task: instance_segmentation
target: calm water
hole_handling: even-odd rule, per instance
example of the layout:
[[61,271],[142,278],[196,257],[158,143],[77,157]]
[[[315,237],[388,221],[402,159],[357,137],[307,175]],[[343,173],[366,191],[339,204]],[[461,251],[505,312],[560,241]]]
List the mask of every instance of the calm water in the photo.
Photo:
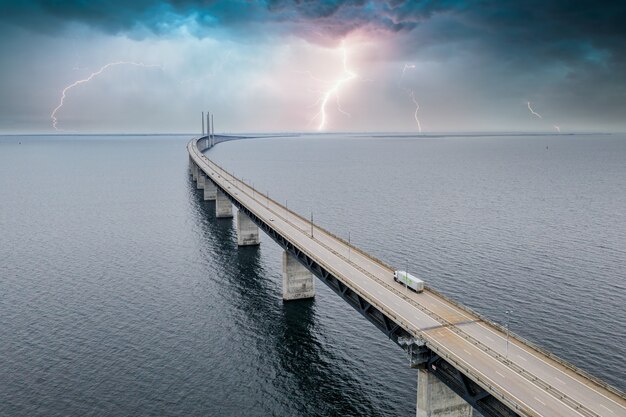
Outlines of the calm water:
[[[204,202],[187,175],[186,136],[174,137],[0,137],[0,415],[242,415],[251,416],[414,415],[415,375],[402,352],[318,280],[316,299],[284,304],[281,299],[280,248],[264,235],[260,247],[237,249],[232,220],[214,219],[214,202]],[[495,320],[505,321],[504,310],[512,310],[511,329],[625,390],[626,335],[624,330],[626,297],[626,136],[611,136],[462,138],[336,137],[277,138],[235,141],[219,145],[210,154],[222,165],[307,217],[312,210],[317,222],[391,264],[417,273],[438,289]]]

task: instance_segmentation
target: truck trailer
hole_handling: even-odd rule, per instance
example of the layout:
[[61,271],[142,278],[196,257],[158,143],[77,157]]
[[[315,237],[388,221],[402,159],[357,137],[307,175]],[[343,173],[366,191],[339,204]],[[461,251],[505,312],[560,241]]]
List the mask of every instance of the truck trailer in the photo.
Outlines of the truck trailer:
[[408,288],[418,293],[424,291],[424,281],[412,275],[405,271],[394,271],[394,280],[404,285]]

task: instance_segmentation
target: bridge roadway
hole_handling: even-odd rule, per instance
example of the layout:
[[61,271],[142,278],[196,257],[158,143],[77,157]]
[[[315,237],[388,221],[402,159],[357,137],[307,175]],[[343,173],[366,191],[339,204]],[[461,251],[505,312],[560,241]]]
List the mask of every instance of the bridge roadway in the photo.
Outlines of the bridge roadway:
[[313,225],[313,237],[310,222],[238,179],[210,160],[197,147],[196,139],[188,143],[188,151],[194,161],[218,187],[315,260],[379,310],[390,317],[412,335],[425,341],[427,347],[447,361],[516,413],[527,416],[597,416],[626,417],[626,400],[621,392],[587,376],[570,365],[510,335],[507,354],[507,335],[498,327],[428,288],[423,293],[414,293],[393,280],[393,269],[344,242],[323,229]]

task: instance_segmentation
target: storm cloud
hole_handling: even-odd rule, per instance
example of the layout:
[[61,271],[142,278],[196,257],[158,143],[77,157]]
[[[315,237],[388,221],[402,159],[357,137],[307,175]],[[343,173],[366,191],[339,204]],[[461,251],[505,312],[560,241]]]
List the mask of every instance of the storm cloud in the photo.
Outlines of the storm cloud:
[[[334,48],[344,38],[354,35],[381,40],[380,50],[370,55],[370,60],[380,59],[392,65],[416,61],[442,68],[452,81],[440,81],[442,85],[459,86],[455,95],[436,88],[436,75],[429,81],[419,69],[409,81],[428,110],[428,102],[448,107],[441,97],[459,102],[458,111],[465,111],[480,101],[491,103],[513,97],[520,102],[527,100],[542,100],[547,108],[562,109],[555,119],[597,120],[590,128],[607,125],[614,129],[625,129],[626,95],[626,3],[575,0],[507,2],[495,1],[412,1],[396,0],[384,1],[350,0],[341,1],[275,0],[262,1],[124,0],[60,1],[24,0],[3,2],[0,29],[4,35],[3,52],[16,47],[37,50],[36,40],[47,36],[58,39],[73,38],[86,30],[94,37],[126,38],[138,43],[179,37],[182,31],[192,39],[218,41],[222,50],[227,43],[236,56],[239,49],[247,51],[243,56],[269,54],[272,47],[293,38],[321,47]],[[476,117],[491,117],[490,109]],[[10,92],[13,86],[3,84],[2,89]],[[389,86],[388,98],[394,94]]]
[[519,36],[521,41],[531,36],[536,42],[562,39],[587,39],[612,45],[624,39],[626,8],[623,2],[604,2],[577,0],[507,2],[495,1],[430,1],[393,0],[387,1],[347,0],[340,1],[286,0],[252,1],[240,0],[204,1],[184,0],[137,0],[131,1],[117,0],[67,1],[22,0],[18,1],[3,1],[1,20],[5,23],[28,27],[33,30],[49,31],[62,30],[67,23],[78,22],[94,27],[108,33],[146,33],[144,29],[158,34],[173,30],[179,22],[195,22],[198,28],[197,36],[202,36],[204,30],[228,28],[245,34],[250,24],[269,25],[264,30],[277,31],[287,30],[306,33],[312,28],[322,28],[340,36],[352,30],[375,29],[391,31],[409,31],[436,14],[446,13],[456,15],[469,26],[486,35],[498,35]]

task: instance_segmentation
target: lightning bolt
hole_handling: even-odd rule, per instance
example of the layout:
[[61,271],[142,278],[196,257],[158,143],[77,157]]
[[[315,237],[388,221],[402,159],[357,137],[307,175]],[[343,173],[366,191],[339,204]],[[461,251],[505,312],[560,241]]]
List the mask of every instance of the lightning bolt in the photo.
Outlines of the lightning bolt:
[[416,107],[415,110],[414,114],[414,118],[417,124],[419,133],[422,133],[422,130],[420,122],[418,116],[418,112],[420,107],[419,104],[416,99],[413,91],[411,90],[409,95],[410,95],[411,98]]
[[[530,102],[527,102],[527,105],[530,112],[535,116],[540,119],[543,119],[543,117],[532,109],[531,104]],[[559,134],[561,133],[561,129],[560,126],[557,125],[553,125],[553,127]]]
[[[422,133],[421,123],[418,117],[418,112],[420,108],[419,104],[415,96],[414,91],[404,87],[400,85],[403,90],[407,92],[412,101],[415,106],[414,118],[417,124],[418,129],[419,133]],[[416,68],[415,64],[405,63],[402,72],[400,79],[402,80],[407,70],[414,69]]]
[[534,111],[531,106],[531,103],[529,102],[527,102],[527,105],[530,112],[537,117],[541,119],[542,119],[542,116]]
[[327,115],[326,108],[330,99],[334,97],[335,99],[338,111],[348,116],[351,115],[342,109],[339,100],[339,92],[344,84],[345,84],[359,76],[348,67],[348,52],[344,42],[342,42],[339,49],[342,54],[343,73],[342,76],[333,82],[331,82],[329,87],[322,95],[316,104],[319,103],[320,107],[318,113],[311,119],[314,120],[319,119],[320,121],[317,130],[320,131],[324,130],[327,124]]
[[94,78],[100,75],[108,69],[114,66],[123,65],[130,65],[149,68],[152,67],[162,67],[159,65],[148,65],[141,63],[125,61],[118,61],[109,63],[103,66],[97,71],[90,74],[87,78],[76,81],[69,85],[65,87],[62,91],[60,100],[58,105],[54,109],[50,115],[51,120],[53,128],[58,131],[59,130],[57,126],[58,120],[56,116],[58,111],[63,107],[68,91],[77,86],[86,83],[90,81]]
[[415,64],[405,63],[403,68],[402,70],[401,79],[403,78],[405,74],[408,69],[414,69],[416,68]]

